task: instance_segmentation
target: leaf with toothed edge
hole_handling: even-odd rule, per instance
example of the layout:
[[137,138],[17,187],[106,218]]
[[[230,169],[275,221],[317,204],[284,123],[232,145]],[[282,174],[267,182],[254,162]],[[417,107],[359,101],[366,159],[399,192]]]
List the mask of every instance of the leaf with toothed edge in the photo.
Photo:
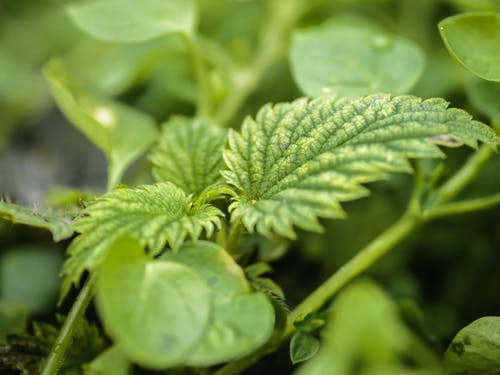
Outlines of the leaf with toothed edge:
[[385,94],[375,94],[355,99],[334,100],[325,96],[314,100],[300,99],[293,102],[265,106],[258,112],[256,119],[248,118],[244,121],[241,132],[231,131],[229,135],[229,148],[224,151],[224,159],[228,168],[223,172],[226,182],[237,190],[238,194],[230,206],[232,220],[241,220],[249,231],[255,230],[265,235],[275,232],[289,238],[295,238],[294,226],[313,231],[322,231],[317,217],[338,218],[345,216],[339,202],[365,197],[370,192],[362,184],[386,178],[389,173],[400,172],[412,172],[409,158],[435,158],[444,156],[438,145],[456,146],[460,142],[476,149],[478,140],[495,148],[500,140],[489,127],[477,121],[473,121],[467,112],[457,109],[449,109],[447,101],[437,98],[425,100],[411,96],[392,96]]
[[94,270],[104,258],[110,246],[116,238],[125,234],[137,238],[142,245],[146,245],[152,255],[158,255],[167,243],[174,249],[178,248],[188,236],[195,240],[205,231],[209,238],[220,225],[220,219],[224,214],[215,207],[208,204],[193,204],[190,197],[172,183],[166,182],[152,185],[145,185],[134,188],[126,188],[116,189],[100,197],[86,208],[86,216],[75,223],[76,232],[82,233],[71,244],[68,249],[69,258],[63,266],[62,274],[65,278],[62,288],[62,298],[66,295],[72,283],[77,283],[84,270]]

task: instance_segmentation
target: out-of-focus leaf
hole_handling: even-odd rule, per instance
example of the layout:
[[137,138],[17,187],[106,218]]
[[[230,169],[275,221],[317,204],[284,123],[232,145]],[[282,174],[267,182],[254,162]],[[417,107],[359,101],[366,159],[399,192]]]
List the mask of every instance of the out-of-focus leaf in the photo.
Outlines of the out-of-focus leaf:
[[112,346],[103,352],[91,362],[83,366],[85,375],[126,375],[130,373],[131,363],[121,349],[116,346]]
[[500,317],[491,316],[478,319],[473,322],[459,331],[450,344],[444,356],[445,367],[449,375],[496,375],[500,374]]
[[0,254],[0,299],[7,301],[22,303],[28,307],[31,313],[38,314],[45,312],[55,304],[60,284],[60,280],[58,276],[63,260],[63,254],[56,249],[43,247],[29,246],[8,248]]
[[27,306],[21,303],[4,301],[0,299],[0,344],[5,344],[6,335],[11,334],[22,334],[25,330],[28,317],[29,311]]
[[487,80],[500,82],[500,13],[479,13],[471,12],[457,15],[446,18],[439,23],[439,29],[444,42],[451,55],[467,69],[476,75]]
[[78,129],[106,154],[108,160],[109,176],[108,183],[110,188],[120,181],[121,176],[129,165],[155,141],[158,132],[155,126],[155,121],[148,115],[135,109],[116,102],[86,93],[72,88],[66,71],[60,60],[52,60],[44,67],[44,72],[56,101],[62,111],[74,126]]
[[318,351],[320,347],[320,341],[312,335],[308,333],[299,330],[294,333],[290,342],[290,358],[293,364],[303,362],[313,357]]
[[425,60],[423,52],[412,42],[401,37],[389,33],[367,21],[356,19],[350,22],[343,19],[331,21],[319,26],[296,32],[293,37],[290,53],[291,66],[294,79],[303,92],[309,96],[314,97],[327,94],[337,96],[357,96],[380,92],[395,94],[404,94],[409,92],[420,76],[423,70]]
[[500,83],[481,81],[478,80],[467,87],[467,91],[468,97],[474,107],[484,115],[491,119],[492,121],[500,123]]
[[84,31],[99,39],[117,42],[141,42],[173,32],[191,33],[196,23],[196,5],[194,0],[100,0],[70,5],[68,9],[68,13],[76,25]]
[[21,224],[48,229],[52,234],[54,241],[60,241],[70,237],[74,231],[73,221],[76,215],[75,211],[54,211],[50,210],[42,211],[21,206],[0,200],[0,218],[10,221],[16,224]]

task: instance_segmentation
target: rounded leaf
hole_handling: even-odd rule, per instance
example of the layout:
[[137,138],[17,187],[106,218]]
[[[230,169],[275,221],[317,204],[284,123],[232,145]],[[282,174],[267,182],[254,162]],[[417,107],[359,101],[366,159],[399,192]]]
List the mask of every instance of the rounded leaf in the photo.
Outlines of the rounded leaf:
[[439,29],[442,38],[447,48],[453,57],[457,59],[464,67],[476,75],[487,80],[500,82],[500,14],[490,13],[482,13],[470,12],[446,18],[439,23]]
[[401,37],[387,33],[380,28],[356,18],[354,23],[340,19],[332,21],[320,26],[299,31],[293,36],[290,57],[291,66],[294,79],[302,91],[309,96],[314,97],[329,94],[336,96],[357,96],[380,92],[399,94],[407,93],[414,85],[422,73],[425,61],[422,51],[412,42]]
[[97,289],[98,308],[106,328],[119,346],[129,358],[144,366],[154,368],[163,368],[181,364],[194,345],[198,343],[204,332],[210,315],[210,292],[205,282],[194,271],[179,263],[150,260],[144,253],[142,248],[136,240],[125,237],[115,242],[99,270]]
[[78,27],[98,39],[117,42],[141,42],[173,32],[191,32],[195,23],[195,4],[193,0],[144,0],[140,1],[132,0],[99,0],[68,6],[68,12],[71,18]]

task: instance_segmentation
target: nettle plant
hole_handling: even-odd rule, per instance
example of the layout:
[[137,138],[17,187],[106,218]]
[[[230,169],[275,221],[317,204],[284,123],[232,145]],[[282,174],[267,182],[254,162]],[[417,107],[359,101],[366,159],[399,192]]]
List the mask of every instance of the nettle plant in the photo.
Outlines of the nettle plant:
[[[301,18],[323,5],[321,1],[268,1],[256,55],[247,66],[239,66],[215,43],[196,32],[197,14],[195,1],[123,1],[107,0],[70,5],[67,12],[74,23],[91,37],[115,43],[143,43],[154,38],[177,38],[190,56],[197,85],[195,115],[171,115],[159,131],[152,116],[81,86],[64,59],[52,59],[43,69],[56,103],[70,122],[107,155],[108,167],[108,192],[85,200],[80,210],[36,212],[9,202],[0,202],[1,216],[15,222],[49,228],[56,241],[72,237],[62,271],[61,302],[73,286],[82,287],[39,371],[45,375],[84,369],[88,374],[126,374],[139,367],[176,373],[237,374],[290,341],[290,356],[293,363],[308,361],[297,369],[298,374],[443,373],[441,361],[404,323],[391,299],[373,281],[350,282],[418,228],[439,217],[485,209],[500,203],[499,194],[465,200],[454,200],[492,158],[500,141],[492,128],[440,98],[423,98],[407,95],[421,77],[426,55],[416,44],[356,15],[338,15],[318,26],[296,29]],[[268,275],[271,269],[262,252],[284,253],[298,233],[324,231],[319,219],[346,218],[341,203],[367,197],[370,184],[399,173],[414,174],[414,187],[404,214],[295,307],[289,307],[285,293]],[[500,17],[494,13],[466,13],[443,20],[438,27],[448,49],[466,68],[485,80],[500,81]],[[500,318],[490,317],[478,320],[458,334],[445,356],[446,372],[494,374],[499,369],[498,338]],[[266,71],[287,53],[293,78],[306,97],[265,106],[239,124],[233,119],[243,117],[243,104],[257,89]],[[145,153],[155,182],[132,187],[120,183],[127,167]],[[474,150],[468,160],[446,180],[441,180],[442,163],[430,161],[445,158],[445,148],[467,146]],[[93,297],[107,342],[83,316]],[[94,342],[90,358],[78,358],[71,350],[82,341]],[[480,99],[481,111],[494,120],[500,119],[497,108]],[[479,85],[475,97],[493,98],[495,86]]]

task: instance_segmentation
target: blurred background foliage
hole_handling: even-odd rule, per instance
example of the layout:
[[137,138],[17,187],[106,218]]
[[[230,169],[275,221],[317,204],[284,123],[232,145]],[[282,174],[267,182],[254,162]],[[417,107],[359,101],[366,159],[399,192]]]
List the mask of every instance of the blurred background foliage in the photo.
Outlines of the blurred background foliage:
[[[52,57],[61,57],[79,86],[135,106],[161,122],[173,114],[193,114],[198,89],[189,55],[181,38],[175,35],[136,44],[123,44],[99,41],[84,34],[73,25],[65,11],[66,2],[55,0],[2,0],[0,4],[0,195],[14,202],[37,207],[77,204],[80,197],[104,192],[106,183],[105,157],[65,121],[55,106],[41,71],[43,65]],[[458,329],[480,316],[499,315],[500,209],[496,209],[435,221],[423,228],[369,271],[399,303],[403,315],[416,331],[442,351]],[[481,82],[460,66],[448,55],[437,31],[437,22],[447,16],[469,10],[500,10],[500,0],[404,0],[354,1],[302,0],[312,3],[310,12],[294,26],[300,28],[321,23],[333,16],[347,12],[367,17],[389,31],[412,40],[425,51],[425,70],[411,93],[425,98],[440,96],[484,121],[500,120],[500,114],[490,112],[495,103],[484,108],[481,96],[485,91],[500,92],[497,84]],[[326,232],[320,235],[302,232],[285,255],[276,254],[274,279],[283,287],[289,304],[293,306],[398,217],[404,209],[412,184],[410,176],[397,176],[391,180],[373,184],[370,198],[347,204],[348,220],[323,220]],[[59,285],[56,277],[63,258],[65,243],[53,244],[48,233],[0,221],[0,320],[11,322],[8,327],[0,326],[0,342],[6,332],[23,332],[29,318],[43,319],[53,314]],[[210,62],[225,52],[237,65],[246,66],[254,55],[266,9],[266,0],[199,0],[199,31],[206,60],[211,68],[209,75],[213,97],[221,101],[231,94],[226,72]],[[265,103],[291,100],[302,95],[293,80],[288,61],[285,55],[270,67],[231,125],[238,128],[244,115],[252,115]],[[496,157],[462,196],[478,196],[500,191],[500,159]],[[149,162],[140,159],[127,173],[125,182],[132,185],[151,181]],[[470,150],[453,149],[444,164],[442,178],[448,176],[462,164]],[[496,95],[496,106],[500,109],[500,95]],[[265,363],[266,368],[272,369],[273,364]]]

